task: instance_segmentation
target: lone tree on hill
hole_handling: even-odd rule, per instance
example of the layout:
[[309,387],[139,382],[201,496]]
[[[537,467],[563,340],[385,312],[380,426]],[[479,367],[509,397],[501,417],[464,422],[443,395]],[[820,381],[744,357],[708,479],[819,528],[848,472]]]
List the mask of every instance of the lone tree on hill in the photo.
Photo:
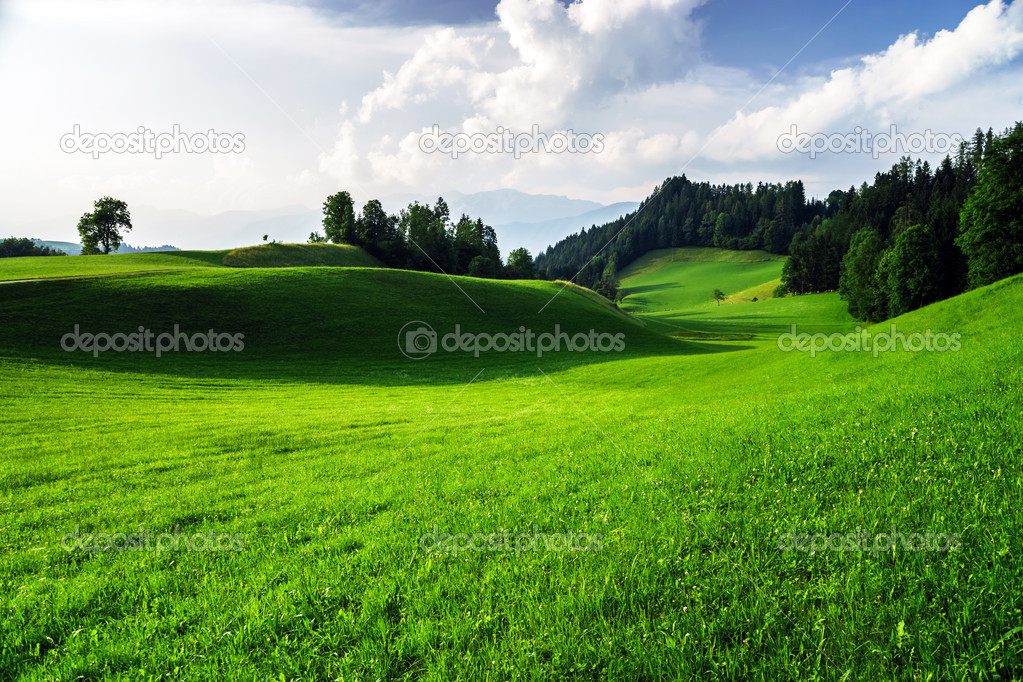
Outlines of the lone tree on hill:
[[109,197],[104,197],[94,202],[94,212],[83,214],[78,223],[78,230],[82,243],[82,255],[108,254],[118,249],[123,241],[121,230],[128,232],[133,228],[126,202]]
[[717,302],[718,307],[721,301],[725,300],[726,296],[721,290],[715,289],[713,293],[714,298]]

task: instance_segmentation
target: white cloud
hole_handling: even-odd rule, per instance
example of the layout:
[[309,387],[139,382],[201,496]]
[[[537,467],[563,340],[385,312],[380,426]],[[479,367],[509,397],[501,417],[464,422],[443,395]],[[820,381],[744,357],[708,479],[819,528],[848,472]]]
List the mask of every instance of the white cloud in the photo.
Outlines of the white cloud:
[[[864,57],[854,66],[792,81],[783,77],[756,97],[761,86],[742,70],[721,68],[698,60],[699,26],[690,16],[697,3],[691,0],[582,0],[565,6],[555,0],[502,0],[497,9],[498,23],[472,28],[444,29],[430,36],[402,66],[364,97],[357,123],[358,152],[372,161],[371,187],[457,186],[469,190],[496,177],[525,191],[543,191],[572,177],[576,196],[600,196],[644,176],[652,184],[669,175],[687,171],[719,176],[727,173],[755,180],[777,173],[805,174],[779,152],[776,140],[794,124],[808,131],[841,131],[868,124],[879,130],[892,122],[912,126],[929,100],[944,102],[940,112],[927,107],[930,125],[939,129],[967,106],[944,97],[992,69],[1012,63],[1023,45],[1023,1],[1009,7],[996,0],[972,10],[954,30],[940,31],[927,41],[914,34],[904,35],[884,51]],[[518,160],[463,156],[456,161],[441,157],[423,158],[411,137],[430,121],[449,131],[491,132],[499,125],[525,131],[534,123],[549,131],[567,128],[605,135],[605,151],[599,155],[528,155]],[[383,111],[391,111],[386,134],[393,137],[393,127],[414,122],[401,137],[401,152],[383,150],[373,132]],[[344,128],[338,146],[352,144],[352,129]],[[764,169],[765,158],[779,166]]]
[[[140,0],[16,0],[0,4],[0,91],[30,105],[0,108],[0,143],[9,162],[0,167],[0,184],[9,189],[3,208],[3,219],[12,223],[31,223],[49,211],[62,215],[82,213],[99,195],[112,194],[129,202],[210,214],[233,209],[267,209],[295,203],[315,207],[337,183],[316,168],[317,154],[332,148],[349,103],[377,85],[381,71],[406,59],[429,29],[343,26],[311,8],[277,2]],[[178,124],[185,133],[215,131],[245,134],[245,158],[179,154],[158,159],[146,154],[107,154],[98,158],[61,152],[57,141],[77,124],[86,132],[133,132],[141,125],[159,134]],[[362,173],[340,148],[333,156]]]
[[396,74],[385,72],[383,84],[363,97],[358,116],[359,123],[368,123],[377,111],[389,109],[400,109],[411,103],[419,104],[431,96],[436,96],[445,88],[470,81],[476,76],[477,55],[490,49],[490,40],[485,36],[459,36],[453,28],[445,28],[426,36],[422,47],[402,65]]
[[497,7],[498,24],[484,27],[467,36],[449,27],[432,34],[395,74],[386,73],[382,84],[363,98],[358,121],[367,124],[379,110],[400,108],[449,95],[448,88],[458,85],[459,94],[473,103],[473,114],[483,114],[505,126],[527,128],[534,123],[546,126],[559,125],[575,114],[575,106],[598,106],[621,91],[639,91],[651,85],[677,79],[695,60],[698,37],[697,27],[688,15],[700,3],[694,0],[580,0],[566,7],[556,0],[502,0]]
[[[823,192],[871,177],[887,160],[785,156],[777,150],[777,138],[794,123],[807,132],[846,132],[858,125],[880,130],[892,122],[913,132],[924,128],[969,134],[976,125],[1006,125],[1019,116],[1023,95],[1018,56],[1023,47],[1023,0],[1009,6],[996,0],[971,10],[958,26],[925,39],[912,33],[840,70],[796,78],[784,73],[751,103],[761,86],[749,71],[706,62],[693,10],[704,0],[579,0],[567,5],[555,0],[501,0],[493,22],[459,26],[351,26],[299,0],[13,0],[0,4],[0,91],[32,106],[0,107],[0,142],[9,161],[0,168],[0,182],[7,190],[1,220],[27,223],[43,214],[79,215],[104,193],[159,208],[178,208],[206,215],[232,209],[268,209],[297,204],[316,209],[328,193],[347,188],[358,201],[403,192],[434,194],[454,189],[469,192],[503,187],[603,201],[638,200],[665,177],[684,172],[694,179],[750,181],[803,177],[809,190]],[[93,132],[131,131],[141,124],[161,133],[177,123],[189,133],[209,129],[245,133],[245,154],[228,158],[182,154],[158,160],[140,155],[108,155],[100,159],[60,153],[57,140],[76,123]],[[448,132],[491,133],[499,127],[602,133],[605,150],[598,154],[465,155],[457,159],[422,152],[418,138],[435,124]]]
[[[929,40],[923,41],[915,34],[904,35],[882,53],[865,56],[857,66],[833,71],[827,79],[808,79],[801,83],[802,92],[783,104],[765,107],[748,114],[740,112],[714,132],[705,155],[718,160],[746,160],[778,156],[777,139],[794,125],[801,131],[812,133],[850,132],[858,125],[880,130],[892,123],[903,124],[918,105],[933,97],[962,87],[966,81],[982,75],[986,69],[1003,65],[1014,59],[1023,47],[1023,2],[1007,6],[997,0],[971,10],[956,29],[940,31]],[[957,108],[953,102],[950,107],[932,109],[930,126],[940,128],[942,115]]]
[[[384,73],[381,84],[363,96],[358,115],[341,125],[333,150],[320,156],[319,168],[336,178],[352,175],[356,156],[370,162],[363,179],[380,193],[428,185],[441,190],[440,181],[469,190],[482,182],[525,183],[525,190],[544,191],[544,182],[561,181],[568,168],[584,183],[588,166],[605,166],[596,173],[606,176],[608,167],[627,173],[632,163],[669,162],[693,147],[693,131],[645,133],[637,128],[615,133],[624,111],[651,92],[661,92],[663,102],[671,97],[662,88],[690,94],[704,106],[715,98],[712,87],[693,78],[691,83],[678,84],[698,62],[699,31],[690,15],[700,0],[581,0],[566,7],[556,0],[503,0],[497,7],[498,22],[476,27],[439,29],[430,35],[396,71]],[[449,131],[489,133],[503,127],[522,132],[538,124],[546,133],[570,128],[578,132],[603,133],[613,140],[636,139],[628,150],[615,143],[602,155],[529,155],[520,159],[464,156],[456,160],[422,153],[417,144],[419,133],[434,123]],[[576,188],[576,192],[599,194],[600,188]],[[408,133],[395,136],[395,127],[404,124]],[[635,143],[650,136],[640,150]],[[678,119],[666,123],[677,130]]]

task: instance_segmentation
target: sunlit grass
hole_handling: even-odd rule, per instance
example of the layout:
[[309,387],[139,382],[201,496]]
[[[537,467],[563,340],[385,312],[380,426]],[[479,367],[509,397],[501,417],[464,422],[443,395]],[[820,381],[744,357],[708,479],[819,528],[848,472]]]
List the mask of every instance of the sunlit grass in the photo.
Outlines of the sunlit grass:
[[764,284],[780,278],[784,257],[760,251],[745,252],[693,247],[652,251],[639,259],[621,273],[621,288],[624,298],[622,305],[623,309],[636,312],[675,311],[718,305],[713,295],[716,288],[728,296],[751,299],[757,292],[744,296],[747,291],[760,292]]
[[[916,311],[895,321],[904,333],[930,328],[963,336],[957,353],[827,353],[816,357],[779,351],[771,336],[792,321],[811,331],[852,328],[833,294],[762,301],[657,315],[642,310],[643,328],[570,287],[538,314],[560,285],[541,282],[492,282],[435,275],[371,269],[311,269],[215,270],[0,286],[0,401],[3,405],[0,480],[0,670],[25,679],[630,679],[967,679],[1023,675],[1021,532],[1021,356],[1016,315],[1023,301],[1020,278]],[[627,335],[621,354],[438,354],[413,362],[400,352],[398,330],[413,319],[437,330],[594,329]],[[95,331],[130,331],[139,325],[245,333],[246,350],[235,354],[66,354],[58,341],[76,323]],[[782,552],[778,542],[794,527],[809,533],[935,532],[960,536],[956,552]],[[60,540],[77,528],[80,533],[240,533],[242,552],[65,552]],[[599,538],[599,551],[428,552],[419,540],[436,529],[439,533],[582,533]],[[660,334],[684,326],[707,331],[748,330],[755,340],[710,344],[677,341]]]

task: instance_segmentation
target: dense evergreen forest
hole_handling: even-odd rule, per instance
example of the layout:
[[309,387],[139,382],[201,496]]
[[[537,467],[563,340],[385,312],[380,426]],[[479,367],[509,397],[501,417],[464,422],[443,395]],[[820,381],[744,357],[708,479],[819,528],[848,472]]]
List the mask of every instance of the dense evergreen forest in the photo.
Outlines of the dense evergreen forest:
[[831,192],[825,200],[806,199],[802,183],[717,185],[693,182],[684,176],[666,179],[635,212],[610,223],[571,235],[535,258],[540,277],[569,279],[615,298],[618,271],[649,250],[683,246],[710,246],[733,249],[759,249],[790,256],[783,271],[783,293],[800,294],[838,290],[849,303],[850,312],[859,319],[879,321],[1023,270],[1023,122],[999,135],[978,129],[973,139],[961,146],[955,158],[947,157],[936,167],[904,157],[887,172],[875,174],[873,183]]

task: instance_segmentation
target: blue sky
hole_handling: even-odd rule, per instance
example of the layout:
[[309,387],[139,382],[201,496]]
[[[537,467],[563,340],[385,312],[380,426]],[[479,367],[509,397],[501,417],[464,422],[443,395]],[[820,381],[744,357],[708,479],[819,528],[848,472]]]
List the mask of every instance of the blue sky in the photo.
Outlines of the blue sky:
[[[342,3],[315,0],[5,0],[0,3],[0,87],[9,100],[31,104],[0,108],[0,140],[7,161],[0,169],[6,199],[0,210],[0,229],[15,231],[44,223],[65,226],[53,239],[74,238],[74,220],[99,196],[112,195],[137,205],[211,215],[231,210],[274,210],[291,206],[317,208],[327,194],[347,188],[358,201],[407,194],[468,193],[505,188],[609,203],[643,199],[662,179],[679,173],[716,183],[803,180],[811,196],[861,183],[896,162],[902,153],[850,148],[818,154],[782,149],[782,141],[793,134],[824,143],[861,130],[916,140],[971,134],[977,126],[1004,129],[1023,112],[1023,2],[884,2],[855,0],[785,69],[777,72],[845,3],[835,2],[700,0],[503,0],[497,3],[435,2]],[[242,136],[244,143],[222,154],[178,146],[170,153],[90,153],[61,147],[75,129],[116,138],[137,130]],[[547,136],[583,133],[601,144],[585,153],[536,148],[517,156],[504,146],[453,156],[423,147],[433,130],[451,139],[486,140],[506,129],[518,140],[534,129]],[[913,155],[937,163],[945,152],[930,143]],[[182,234],[174,241],[201,247],[203,234]],[[164,243],[169,238],[138,229],[137,240]]]
[[[825,64],[836,63],[884,49],[902,34],[915,31],[928,35],[957,24],[976,2],[904,0],[897,2],[879,0],[774,0],[768,3],[745,0],[719,0],[702,4],[694,13],[695,18],[704,22],[703,42],[708,59],[722,65],[753,68],[778,69],[834,16],[839,15],[818,40],[812,42],[798,60],[798,64],[812,68]],[[359,2],[320,0],[309,4],[348,22],[365,24],[422,25],[468,25],[494,21],[497,2],[459,0]]]
[[314,0],[310,5],[322,9],[328,13],[343,17],[347,20],[367,24],[377,24],[386,23],[405,26],[417,24],[430,25],[459,25],[483,23],[494,20],[496,2],[472,2],[449,0],[433,0],[426,2],[411,0],[383,0],[379,2],[341,2],[330,0]]
[[796,74],[800,69],[813,68],[820,64],[840,63],[859,56],[884,50],[901,35],[915,31],[929,36],[944,28],[954,27],[977,3],[915,0],[854,0],[848,3],[844,0],[775,0],[771,2],[752,2],[748,0],[720,0],[702,5],[694,14],[705,21],[704,42],[709,59],[719,64],[756,69],[764,64],[769,68],[779,68],[841,9],[841,14],[812,42],[794,63]]

